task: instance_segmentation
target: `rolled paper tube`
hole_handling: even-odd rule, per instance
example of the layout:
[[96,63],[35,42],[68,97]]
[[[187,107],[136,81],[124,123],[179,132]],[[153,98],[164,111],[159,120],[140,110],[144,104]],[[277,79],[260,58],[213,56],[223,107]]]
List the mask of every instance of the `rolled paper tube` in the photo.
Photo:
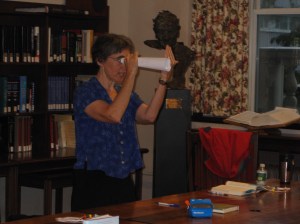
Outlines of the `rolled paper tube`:
[[[166,71],[170,71],[171,67],[171,63],[169,58],[165,58],[149,57],[139,57],[138,60],[138,67],[142,68],[146,68],[155,70]],[[123,64],[124,60],[124,58],[122,61]]]

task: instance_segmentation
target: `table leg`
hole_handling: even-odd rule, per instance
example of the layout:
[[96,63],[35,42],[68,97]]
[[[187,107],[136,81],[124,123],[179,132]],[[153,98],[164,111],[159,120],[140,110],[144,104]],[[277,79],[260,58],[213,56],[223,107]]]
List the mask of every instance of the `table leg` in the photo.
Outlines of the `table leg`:
[[8,217],[18,215],[20,214],[20,202],[19,204],[20,194],[18,184],[18,167],[14,166],[12,166],[8,169],[8,173],[6,181],[6,206],[6,221]]

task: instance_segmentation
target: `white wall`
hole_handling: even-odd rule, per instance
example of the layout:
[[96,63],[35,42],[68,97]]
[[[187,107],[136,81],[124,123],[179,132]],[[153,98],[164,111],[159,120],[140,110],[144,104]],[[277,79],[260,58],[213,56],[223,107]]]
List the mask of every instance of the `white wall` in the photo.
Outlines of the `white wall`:
[[[149,47],[144,44],[144,40],[155,39],[155,35],[153,29],[153,20],[161,10],[167,10],[179,17],[181,28],[180,36],[178,40],[184,42],[184,44],[188,46],[190,45],[191,15],[191,0],[121,0],[108,0],[108,4],[110,7],[110,22],[109,31],[115,33],[123,34],[129,36],[134,42],[138,51],[142,56],[159,57],[163,56],[163,52]],[[153,162],[154,125],[138,125],[137,129],[141,148],[149,148],[150,152],[144,156],[145,163],[144,178],[143,198],[148,198],[152,196],[152,184]],[[137,92],[145,102],[149,102],[157,86],[160,73],[152,71],[141,70],[135,88]]]

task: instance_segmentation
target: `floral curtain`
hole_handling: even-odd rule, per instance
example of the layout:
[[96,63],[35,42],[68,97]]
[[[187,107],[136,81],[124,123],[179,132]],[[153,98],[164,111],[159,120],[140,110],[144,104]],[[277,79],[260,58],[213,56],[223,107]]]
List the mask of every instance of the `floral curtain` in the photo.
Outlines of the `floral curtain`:
[[247,109],[248,97],[248,61],[249,41],[248,37],[249,33],[249,0],[193,0],[192,17],[192,40],[191,47],[196,53],[196,58],[191,67],[191,73],[187,83],[189,89],[191,89],[193,101],[192,106],[193,112],[206,114],[216,116],[227,116],[238,113]]

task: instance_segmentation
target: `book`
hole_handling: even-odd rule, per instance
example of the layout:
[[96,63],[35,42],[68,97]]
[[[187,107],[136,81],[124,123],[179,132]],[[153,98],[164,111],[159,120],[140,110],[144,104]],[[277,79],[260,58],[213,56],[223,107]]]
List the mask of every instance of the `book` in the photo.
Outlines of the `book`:
[[94,30],[82,30],[82,62],[85,63],[92,63],[92,58],[91,49],[94,42]]
[[14,113],[19,111],[19,102],[20,86],[20,82],[19,77],[13,77],[11,76],[7,78],[7,112],[10,113]]
[[54,150],[55,149],[54,134],[54,124],[53,117],[51,114],[49,117],[49,132],[50,146],[50,150]]
[[231,204],[219,203],[213,203],[213,212],[216,213],[224,214],[229,212],[238,211],[239,211],[239,207],[240,206]]
[[297,111],[297,109],[286,108],[282,107],[277,107],[273,110],[268,112],[262,113],[258,113],[251,111],[245,111],[239,114],[231,116],[231,117],[225,119],[224,122],[228,123],[242,126],[255,129],[270,128],[277,128],[286,126],[296,122],[300,121],[300,116]]
[[[74,122],[71,114],[53,114],[53,133],[54,143],[55,149],[64,148],[66,147],[75,148],[75,129],[74,124],[71,123]],[[66,122],[69,121],[70,123]]]
[[226,183],[225,184],[216,186],[211,188],[211,193],[221,195],[230,195],[243,196],[251,194],[257,191],[257,186],[253,184],[246,183],[233,181],[226,181]]
[[60,121],[58,124],[59,132],[58,130],[59,136],[59,143],[60,143],[59,147],[62,148],[74,148],[76,147],[75,128],[74,120],[63,120],[65,121]]
[[7,113],[7,78],[5,77],[0,77],[0,113]]
[[37,26],[35,26],[34,25],[32,33],[33,31],[33,62],[40,62],[40,28]]
[[20,85],[19,90],[20,88],[19,95],[19,112],[26,112],[27,96],[27,76],[20,76],[19,78],[20,82],[19,80]]

